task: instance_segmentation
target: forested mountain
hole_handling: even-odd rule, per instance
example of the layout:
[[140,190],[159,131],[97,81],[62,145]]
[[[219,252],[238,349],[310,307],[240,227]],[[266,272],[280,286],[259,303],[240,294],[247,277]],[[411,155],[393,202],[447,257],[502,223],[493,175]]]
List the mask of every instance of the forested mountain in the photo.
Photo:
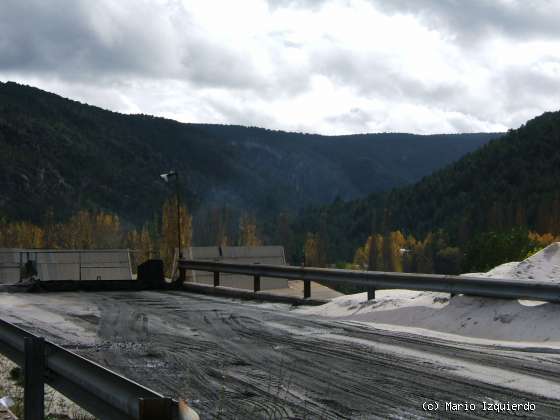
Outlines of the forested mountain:
[[[295,230],[306,227],[308,231],[320,233],[330,259],[351,260],[354,253],[372,233],[387,238],[390,232],[399,231],[402,243],[409,234],[421,239],[433,233],[447,246],[455,246],[465,251],[474,240],[481,245],[480,235],[484,232],[507,232],[514,228],[519,227],[552,237],[560,235],[560,112],[548,112],[528,122],[518,129],[510,131],[501,138],[493,140],[478,150],[412,185],[381,194],[373,194],[365,198],[348,202],[339,202],[307,212],[299,221]],[[502,237],[510,242],[519,236],[514,232]],[[487,242],[496,236],[485,237]]]
[[[82,209],[116,213],[126,223],[139,225],[153,217],[171,192],[157,175],[174,167],[181,173],[184,199],[195,216],[212,208],[230,208],[247,211],[260,219],[306,206],[332,202],[334,198],[351,199],[411,183],[486,143],[500,134],[471,134],[422,136],[406,134],[375,134],[329,137],[243,127],[179,123],[175,121],[143,115],[123,115],[73,101],[30,87],[9,82],[0,84],[0,217],[41,223],[49,208],[57,219],[64,219]],[[420,208],[424,223],[430,208]],[[406,220],[408,212],[399,216]]]

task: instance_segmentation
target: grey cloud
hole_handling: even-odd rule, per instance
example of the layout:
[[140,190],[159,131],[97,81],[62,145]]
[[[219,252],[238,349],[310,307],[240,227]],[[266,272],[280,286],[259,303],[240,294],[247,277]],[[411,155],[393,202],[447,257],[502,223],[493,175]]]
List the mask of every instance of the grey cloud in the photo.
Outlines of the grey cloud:
[[[554,77],[539,70],[534,68],[518,67],[513,67],[508,69],[497,78],[496,83],[501,79],[504,83],[504,88],[502,93],[506,94],[509,92],[512,98],[520,98],[523,93],[528,97],[532,97],[545,96],[549,97],[554,95],[558,96],[560,93],[560,77]],[[557,64],[560,68],[560,59]]]
[[[104,40],[103,35],[93,27],[95,9],[90,2],[56,0],[47,2],[35,0],[31,1],[5,0],[0,5],[0,69],[27,72],[55,72],[70,78],[96,77],[103,74],[118,72],[125,73],[153,73],[158,72],[156,64],[161,58],[158,53],[158,45],[140,28],[131,33],[132,25],[122,20],[113,22],[112,28],[116,32],[113,40]],[[104,19],[112,19],[109,15]]]
[[107,4],[82,0],[54,0],[47,2],[39,0],[3,0],[0,4],[0,70],[43,75],[50,74],[65,80],[83,81],[88,79],[115,78],[126,76],[179,79],[203,87],[258,88],[266,83],[252,66],[248,56],[238,53],[227,46],[215,44],[202,33],[197,33],[196,26],[185,11],[175,7],[173,16],[153,5],[149,7],[144,3],[127,6],[124,14]]
[[[418,17],[431,28],[438,30],[443,30],[457,37],[460,42],[469,42],[482,40],[491,35],[499,34],[517,39],[543,38],[556,39],[560,38],[560,26],[558,22],[560,15],[560,6],[556,0],[406,0],[364,0],[383,12],[395,14],[411,14]],[[272,10],[280,8],[302,8],[314,10],[320,9],[329,0],[266,0]]]
[[435,104],[453,102],[464,95],[465,86],[459,83],[439,82],[431,84],[426,84],[419,80],[413,78],[409,69],[396,69],[391,66],[391,58],[380,55],[373,57],[365,56],[358,51],[345,50],[340,48],[319,51],[312,55],[314,69],[319,73],[327,76],[339,83],[348,86],[353,86],[359,94],[367,97],[374,96],[392,100],[403,98]]
[[348,112],[338,115],[330,116],[326,118],[327,122],[336,126],[341,126],[345,127],[353,133],[364,133],[367,126],[369,122],[373,121],[373,116],[367,112],[361,109],[357,108],[351,108]]
[[516,39],[530,39],[537,38],[558,39],[560,35],[560,26],[558,22],[560,15],[560,8],[557,2],[538,0],[515,0],[511,1],[495,0],[395,0],[388,1],[382,0],[369,0],[381,10],[390,13],[407,13],[417,16],[432,28],[438,30],[443,30],[456,36],[459,41],[467,42],[483,40],[490,35],[498,34]]
[[280,126],[278,121],[264,112],[256,109],[252,106],[250,102],[246,101],[240,106],[212,99],[209,99],[209,104],[211,104],[213,110],[217,112],[221,115],[222,121],[226,121],[240,125],[266,127],[272,128]]
[[317,10],[321,8],[329,0],[266,0],[268,5],[271,10],[276,10],[282,8],[303,8],[313,10]]
[[286,47],[291,48],[302,48],[303,46],[303,44],[294,42],[292,41],[290,41],[286,40],[288,41],[283,41],[283,45]]
[[481,118],[476,116],[460,113],[449,116],[446,120],[452,128],[452,133],[462,133],[469,132],[484,131],[486,127],[492,124],[493,122],[480,119]]
[[[179,2],[171,0],[165,7],[147,3],[117,2],[118,6],[106,1],[66,0],[54,0],[47,2],[40,0],[1,0],[0,5],[0,71],[56,78],[70,83],[113,83],[124,78],[172,79],[188,82],[193,88],[220,88],[252,91],[269,98],[289,96],[308,88],[310,74],[304,69],[293,68],[280,57],[272,56],[276,69],[272,74],[263,74],[252,60],[251,51],[216,40],[195,22]],[[286,48],[280,32],[273,39],[279,49]],[[295,43],[290,47],[298,48]]]
[[[343,42],[325,28],[323,38],[312,45],[306,44],[288,30],[276,27],[264,34],[261,54],[266,51],[268,63],[261,66],[249,46],[229,44],[200,26],[186,10],[181,0],[169,0],[165,3],[101,0],[0,0],[0,74],[17,74],[19,80],[49,78],[74,87],[64,90],[69,94],[87,86],[78,97],[106,105],[126,108],[128,99],[132,109],[159,109],[150,103],[160,101],[143,91],[142,85],[157,93],[177,82],[186,89],[167,93],[166,113],[184,109],[202,109],[198,115],[217,116],[223,121],[274,128],[292,126],[293,122],[282,120],[285,116],[273,114],[267,105],[276,101],[288,102],[294,97],[309,92],[310,80],[316,75],[325,75],[338,87],[350,89],[361,100],[373,99],[386,104],[387,113],[401,105],[418,105],[432,109],[434,114],[451,111],[458,113],[441,123],[443,127],[456,127],[458,131],[500,123],[515,124],[522,118],[536,114],[553,103],[560,104],[560,76],[546,73],[529,64],[503,70],[466,43],[491,41],[497,34],[515,40],[560,39],[560,3],[540,1],[450,0],[366,0],[380,11],[389,14],[411,14],[419,17],[422,23],[450,35],[442,40],[443,45],[455,36],[458,41],[457,54],[465,58],[465,63],[492,69],[491,92],[480,92],[485,83],[472,82],[468,76],[452,78],[458,82],[435,81],[425,82],[415,76],[413,69],[398,67],[400,51],[368,53]],[[366,125],[380,126],[386,115],[372,115],[362,109],[351,109],[340,115],[323,117],[327,127],[342,127],[347,131],[362,131]],[[272,12],[282,8],[301,8],[316,11],[332,0],[264,0]],[[102,96],[92,93],[102,85],[106,92]],[[541,57],[542,61],[554,62],[559,57]],[[393,120],[398,125],[387,130],[402,129],[400,120]],[[340,0],[336,4],[351,6],[352,2]],[[130,87],[118,86],[124,81],[130,81]],[[213,95],[208,89],[220,89],[219,94]],[[247,101],[237,101],[238,95],[244,95]],[[187,107],[183,98],[188,96],[191,101]],[[309,131],[318,131],[313,127],[304,127]]]
[[270,74],[264,74],[252,63],[250,51],[232,51],[203,39],[191,40],[182,60],[184,68],[184,76],[193,84],[198,87],[211,88],[221,87],[254,92],[264,98],[272,99],[289,96],[306,90],[309,86],[310,75],[306,69],[292,67],[279,56],[270,56],[276,70]]
[[538,114],[544,110],[554,110],[558,109],[560,102],[560,77],[555,77],[536,68],[529,68],[517,66],[509,68],[493,78],[493,84],[496,88],[497,94],[502,102],[504,110],[509,117],[508,126],[515,127],[523,123],[528,119]]
[[195,42],[189,41],[189,47],[185,50],[181,62],[183,66],[184,72],[183,76],[197,86],[204,87],[226,87],[239,89],[246,88],[257,88],[264,83],[256,71],[252,66],[248,57],[241,56],[220,46],[201,40]]

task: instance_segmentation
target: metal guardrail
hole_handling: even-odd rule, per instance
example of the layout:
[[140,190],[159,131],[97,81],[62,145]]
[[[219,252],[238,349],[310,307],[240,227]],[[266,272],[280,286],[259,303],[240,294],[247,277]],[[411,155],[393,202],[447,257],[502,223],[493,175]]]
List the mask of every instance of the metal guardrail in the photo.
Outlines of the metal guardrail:
[[287,266],[229,263],[195,260],[180,260],[179,267],[184,270],[193,270],[214,272],[214,286],[220,286],[219,273],[245,274],[254,277],[254,292],[260,291],[261,277],[276,277],[304,281],[304,298],[309,298],[311,294],[310,282],[315,281],[328,284],[344,284],[364,287],[368,292],[368,299],[375,299],[375,290],[384,289],[402,289],[422,291],[444,292],[452,295],[461,294],[486,297],[517,299],[521,298],[555,302],[560,302],[560,284],[556,284],[519,280],[489,278],[446,275],[364,271]]
[[64,395],[95,416],[101,419],[175,420],[178,416],[178,407],[177,402],[67,350],[32,334],[8,322],[0,320],[0,352],[24,368],[25,388],[24,399],[25,419],[42,419],[41,407],[43,407],[43,383],[47,384]]

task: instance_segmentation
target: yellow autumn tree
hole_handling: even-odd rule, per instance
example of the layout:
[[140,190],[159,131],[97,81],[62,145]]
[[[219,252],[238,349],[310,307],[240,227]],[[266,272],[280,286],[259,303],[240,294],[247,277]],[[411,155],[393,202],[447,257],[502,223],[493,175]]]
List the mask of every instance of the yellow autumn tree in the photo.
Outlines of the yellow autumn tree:
[[92,235],[92,244],[94,248],[102,249],[117,248],[123,243],[123,237],[120,226],[120,222],[118,216],[108,213],[100,212],[91,216],[93,228]]
[[262,245],[262,241],[258,237],[256,221],[255,217],[247,214],[243,214],[240,218],[239,225],[239,246],[258,246]]
[[134,250],[131,254],[132,263],[133,267],[137,267],[140,264],[149,259],[154,258],[159,254],[156,249],[155,239],[153,238],[147,225],[145,224],[140,231],[135,229],[129,232],[127,237],[128,239],[127,243],[129,249]]
[[531,254],[539,250],[544,248],[554,242],[560,242],[560,236],[556,236],[550,233],[539,234],[538,232],[529,231],[528,236],[529,240],[534,244],[534,249]]
[[42,248],[44,245],[44,230],[38,226],[27,222],[15,222],[9,223],[3,222],[1,228],[2,232],[0,235],[0,247],[33,248]]
[[405,247],[406,240],[403,234],[399,231],[395,231],[390,233],[390,271],[397,272],[403,272],[403,255]]
[[88,210],[82,210],[72,216],[69,220],[62,224],[59,237],[61,248],[68,249],[92,249],[94,244],[93,237],[94,228],[92,216]]
[[355,252],[353,263],[361,267],[373,271],[392,271],[401,272],[410,266],[409,259],[409,247],[416,242],[413,237],[405,238],[403,234],[399,231],[394,231],[383,236],[379,234],[374,234],[368,237],[364,245]]
[[54,213],[52,209],[48,209],[45,215],[44,230],[44,247],[48,249],[55,249],[60,248],[62,243],[61,238],[62,224],[55,221]]
[[228,222],[230,215],[228,209],[224,207],[225,208],[220,209],[216,209],[212,210],[212,223],[214,227],[215,231],[214,238],[215,238],[214,243],[218,246],[228,246],[229,240],[227,230],[228,226]]
[[305,242],[304,246],[305,264],[307,266],[318,267],[322,267],[326,265],[326,253],[322,242],[319,234],[315,233],[307,233]]
[[5,247],[7,247],[6,243],[7,243],[6,233],[7,229],[7,224],[4,220],[0,218],[0,248]]

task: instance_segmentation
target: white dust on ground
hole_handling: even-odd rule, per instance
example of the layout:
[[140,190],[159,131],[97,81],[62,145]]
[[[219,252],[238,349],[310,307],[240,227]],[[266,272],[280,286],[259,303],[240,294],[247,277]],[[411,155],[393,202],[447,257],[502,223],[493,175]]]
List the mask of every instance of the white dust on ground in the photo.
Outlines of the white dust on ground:
[[[450,298],[449,294],[442,293],[401,290],[381,290],[376,292],[376,300],[368,302],[366,293],[341,296],[321,306],[296,309],[300,313],[320,316],[358,324],[366,323],[371,327],[409,332],[462,341],[467,338],[486,343],[500,342],[517,347],[528,347],[532,346],[560,348],[560,304],[521,300],[513,300],[463,296],[457,296]],[[526,280],[542,283],[560,283],[560,243],[555,243],[521,262],[511,262],[498,266],[486,273],[468,273],[480,277]]]

